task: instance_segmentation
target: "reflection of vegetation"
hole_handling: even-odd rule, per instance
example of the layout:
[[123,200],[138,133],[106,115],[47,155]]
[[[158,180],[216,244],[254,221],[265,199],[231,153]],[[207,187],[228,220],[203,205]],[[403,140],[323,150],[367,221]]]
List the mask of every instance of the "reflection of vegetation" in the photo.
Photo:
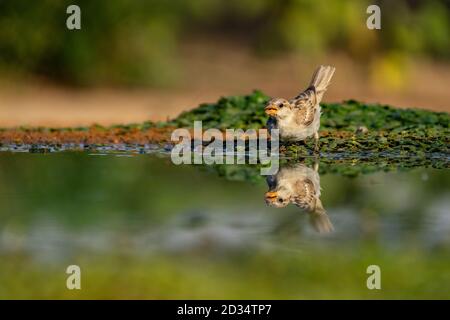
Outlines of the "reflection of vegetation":
[[[366,159],[350,158],[333,159],[327,158],[321,158],[320,161],[319,173],[322,175],[327,174],[336,174],[348,177],[355,177],[364,174],[369,174],[381,171],[385,172],[396,171],[407,171],[417,167],[430,167],[440,169],[448,168],[448,159],[426,158],[393,158],[373,157]],[[211,166],[205,166],[204,170],[215,172],[221,177],[233,181],[242,181],[257,182],[265,179],[265,177],[261,176],[260,165],[215,165]],[[280,160],[280,166],[298,163],[299,161],[311,167],[315,160],[312,158],[291,158]]]
[[[218,33],[242,37],[243,33],[259,52],[264,53],[281,50],[294,50],[313,55],[331,49],[346,50],[352,57],[366,61],[376,57],[379,50],[388,54],[375,58],[374,69],[381,68],[385,74],[395,73],[396,63],[392,63],[392,56],[403,58],[405,53],[425,54],[445,58],[449,58],[450,44],[448,33],[450,20],[448,6],[438,1],[381,1],[383,32],[372,32],[365,27],[366,9],[371,1],[315,1],[301,0],[281,2],[277,0],[244,0],[214,1],[204,0],[188,1],[176,0],[126,1],[120,0],[109,3],[80,0],[74,2],[82,8],[82,32],[69,32],[65,27],[65,8],[74,1],[47,1],[32,2],[24,0],[0,1],[0,66],[26,72],[37,73],[79,84],[113,83],[138,84],[165,84],[176,78],[178,69],[177,60],[177,45],[184,34],[199,30],[217,37]],[[253,30],[246,33],[241,30]]]
[[[146,155],[132,157],[98,156],[89,156],[84,153],[65,153],[45,155],[37,154],[3,154],[0,158],[0,193],[9,197],[0,203],[0,228],[10,219],[17,221],[24,218],[28,221],[35,220],[25,214],[43,216],[51,212],[74,228],[85,221],[101,221],[112,223],[118,219],[129,219],[153,222],[168,219],[172,213],[182,211],[187,207],[201,205],[209,208],[238,207],[247,202],[263,202],[263,193],[259,194],[249,192],[249,185],[241,182],[254,182],[252,188],[261,188],[262,193],[266,188],[265,177],[261,176],[257,166],[243,165],[197,166],[173,166],[169,159]],[[350,163],[322,159],[319,168],[320,177],[337,181],[334,188],[325,183],[328,193],[322,194],[326,197],[344,187],[343,183],[354,184],[358,179],[344,179],[340,176],[354,176],[358,173],[366,173],[392,169],[396,166],[370,164],[354,165]],[[439,174],[435,172],[431,175],[426,189],[420,189],[423,196],[440,193],[448,178],[445,171]],[[305,159],[303,163],[311,168],[315,159]],[[411,170],[411,184],[417,179],[417,171]],[[216,178],[216,172],[227,180]]]

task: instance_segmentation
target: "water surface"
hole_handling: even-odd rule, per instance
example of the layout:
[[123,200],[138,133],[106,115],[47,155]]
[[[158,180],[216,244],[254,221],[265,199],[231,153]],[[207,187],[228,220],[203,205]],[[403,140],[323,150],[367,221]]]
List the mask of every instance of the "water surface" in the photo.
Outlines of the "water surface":
[[[319,168],[321,193],[320,198],[327,220],[315,221],[314,216],[291,203],[282,209],[266,205],[265,194],[270,188],[262,177],[256,179],[238,166],[225,170],[236,170],[231,174],[224,174],[224,168],[201,166],[174,166],[166,154],[91,154],[84,152],[50,154],[0,153],[0,298],[348,298],[448,298],[450,294],[450,172],[446,169],[419,168],[386,172],[381,171],[349,177]],[[82,291],[66,290],[66,267],[73,264],[80,265],[82,272]],[[366,268],[373,264],[380,265],[382,272],[382,290],[368,290]],[[314,172],[314,165],[300,164]]]

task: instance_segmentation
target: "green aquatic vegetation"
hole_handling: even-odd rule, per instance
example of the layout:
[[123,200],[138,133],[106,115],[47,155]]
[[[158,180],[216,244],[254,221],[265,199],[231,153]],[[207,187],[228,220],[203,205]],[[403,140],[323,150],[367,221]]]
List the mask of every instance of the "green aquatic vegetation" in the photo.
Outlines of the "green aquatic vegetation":
[[[388,105],[374,104],[366,104],[353,100],[349,100],[342,103],[322,103],[321,133],[321,153],[339,152],[350,153],[369,153],[373,156],[378,153],[391,153],[397,156],[423,156],[430,153],[449,154],[449,131],[450,115],[444,112],[438,112],[416,109],[397,109]],[[259,129],[264,127],[268,118],[264,111],[264,106],[270,98],[260,91],[254,91],[251,95],[223,97],[215,103],[202,104],[197,108],[184,112],[166,124],[178,127],[192,127],[195,121],[202,121],[203,129],[216,128],[223,130],[228,128]],[[310,154],[313,147],[313,142],[308,140],[304,142],[283,144],[281,152],[292,157],[304,156]],[[367,133],[358,133],[357,129],[362,127],[367,128]]]
[[[322,105],[321,137],[320,141],[321,175],[329,172],[351,177],[379,171],[405,170],[416,167],[448,168],[450,159],[449,140],[450,135],[449,124],[450,117],[448,113],[414,109],[397,109],[386,105],[366,104],[352,100],[341,103],[326,103]],[[228,128],[255,129],[263,128],[267,120],[263,107],[270,98],[259,91],[254,91],[251,95],[243,96],[223,97],[216,103],[201,104],[198,108],[183,113],[168,124],[178,127],[191,127],[195,121],[201,121],[204,129],[213,128],[224,129]],[[313,153],[313,140],[307,140],[303,142],[289,143],[281,143],[280,150],[282,157],[281,165],[291,162],[304,162],[310,164]],[[216,165],[206,170],[212,170],[229,180],[260,181],[260,166],[224,165]],[[368,128],[365,133],[357,133],[360,127]]]
[[184,112],[168,123],[178,127],[189,127],[193,126],[194,121],[202,121],[204,129],[212,128],[216,128],[224,130],[229,128],[252,129],[258,129],[264,127],[268,118],[264,112],[264,105],[270,98],[259,91],[254,91],[251,95],[239,96],[222,97],[215,103],[205,103],[192,110]]
[[[397,109],[388,105],[374,104],[366,104],[353,100],[349,100],[342,103],[322,103],[321,130],[345,130],[354,132],[361,125],[373,130],[392,130],[396,133],[407,132],[412,130],[419,131],[430,128],[428,134],[436,134],[442,129],[449,130],[450,117],[448,113],[442,112],[435,112],[417,109]],[[251,95],[222,97],[215,103],[205,103],[192,110],[184,112],[174,119],[167,123],[180,127],[192,127],[194,121],[203,121],[203,128],[212,128],[225,129],[230,128],[255,129],[264,128],[268,117],[264,112],[264,106],[270,98],[260,91],[256,90]]]
[[[322,153],[366,153],[371,155],[372,157],[393,155],[398,156],[425,156],[428,154],[434,153],[448,156],[449,152],[449,143],[448,132],[445,134],[430,136],[417,134],[414,130],[406,133],[400,134],[391,132],[389,133],[369,133],[362,136],[352,135],[344,138],[331,136],[320,139],[320,147]],[[293,158],[310,154],[313,147],[313,142],[309,141],[303,143],[284,145],[280,151]]]

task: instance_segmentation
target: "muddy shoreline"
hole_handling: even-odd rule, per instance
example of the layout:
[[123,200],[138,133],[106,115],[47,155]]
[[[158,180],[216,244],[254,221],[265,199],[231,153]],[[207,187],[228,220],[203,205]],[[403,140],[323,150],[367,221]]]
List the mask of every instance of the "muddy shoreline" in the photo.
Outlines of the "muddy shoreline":
[[175,129],[172,127],[156,128],[152,128],[144,130],[136,129],[106,128],[90,127],[83,129],[48,129],[44,128],[38,129],[7,129],[0,132],[0,144],[7,145],[15,144],[18,145],[30,145],[34,144],[49,145],[76,144],[90,145],[99,144],[105,145],[112,144],[135,144],[144,145],[150,143],[162,144],[170,141],[171,132]]

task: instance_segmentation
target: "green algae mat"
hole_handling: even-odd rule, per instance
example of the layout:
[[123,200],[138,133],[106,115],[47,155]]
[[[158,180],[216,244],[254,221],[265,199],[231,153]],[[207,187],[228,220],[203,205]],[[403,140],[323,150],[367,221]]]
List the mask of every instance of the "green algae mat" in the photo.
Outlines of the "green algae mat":
[[[397,152],[401,155],[422,155],[426,153],[448,153],[450,115],[444,112],[435,112],[417,109],[397,109],[391,106],[375,104],[366,104],[353,100],[349,100],[342,103],[322,103],[321,134],[321,152]],[[220,99],[217,103],[203,104],[193,110],[184,113],[167,124],[179,127],[191,127],[194,121],[202,121],[203,128],[215,128],[224,129],[228,128],[257,129],[264,127],[268,118],[264,112],[264,107],[269,98],[259,91],[255,91],[251,95],[226,97]],[[291,152],[306,153],[313,148],[310,140],[303,143],[291,145],[284,150]]]

